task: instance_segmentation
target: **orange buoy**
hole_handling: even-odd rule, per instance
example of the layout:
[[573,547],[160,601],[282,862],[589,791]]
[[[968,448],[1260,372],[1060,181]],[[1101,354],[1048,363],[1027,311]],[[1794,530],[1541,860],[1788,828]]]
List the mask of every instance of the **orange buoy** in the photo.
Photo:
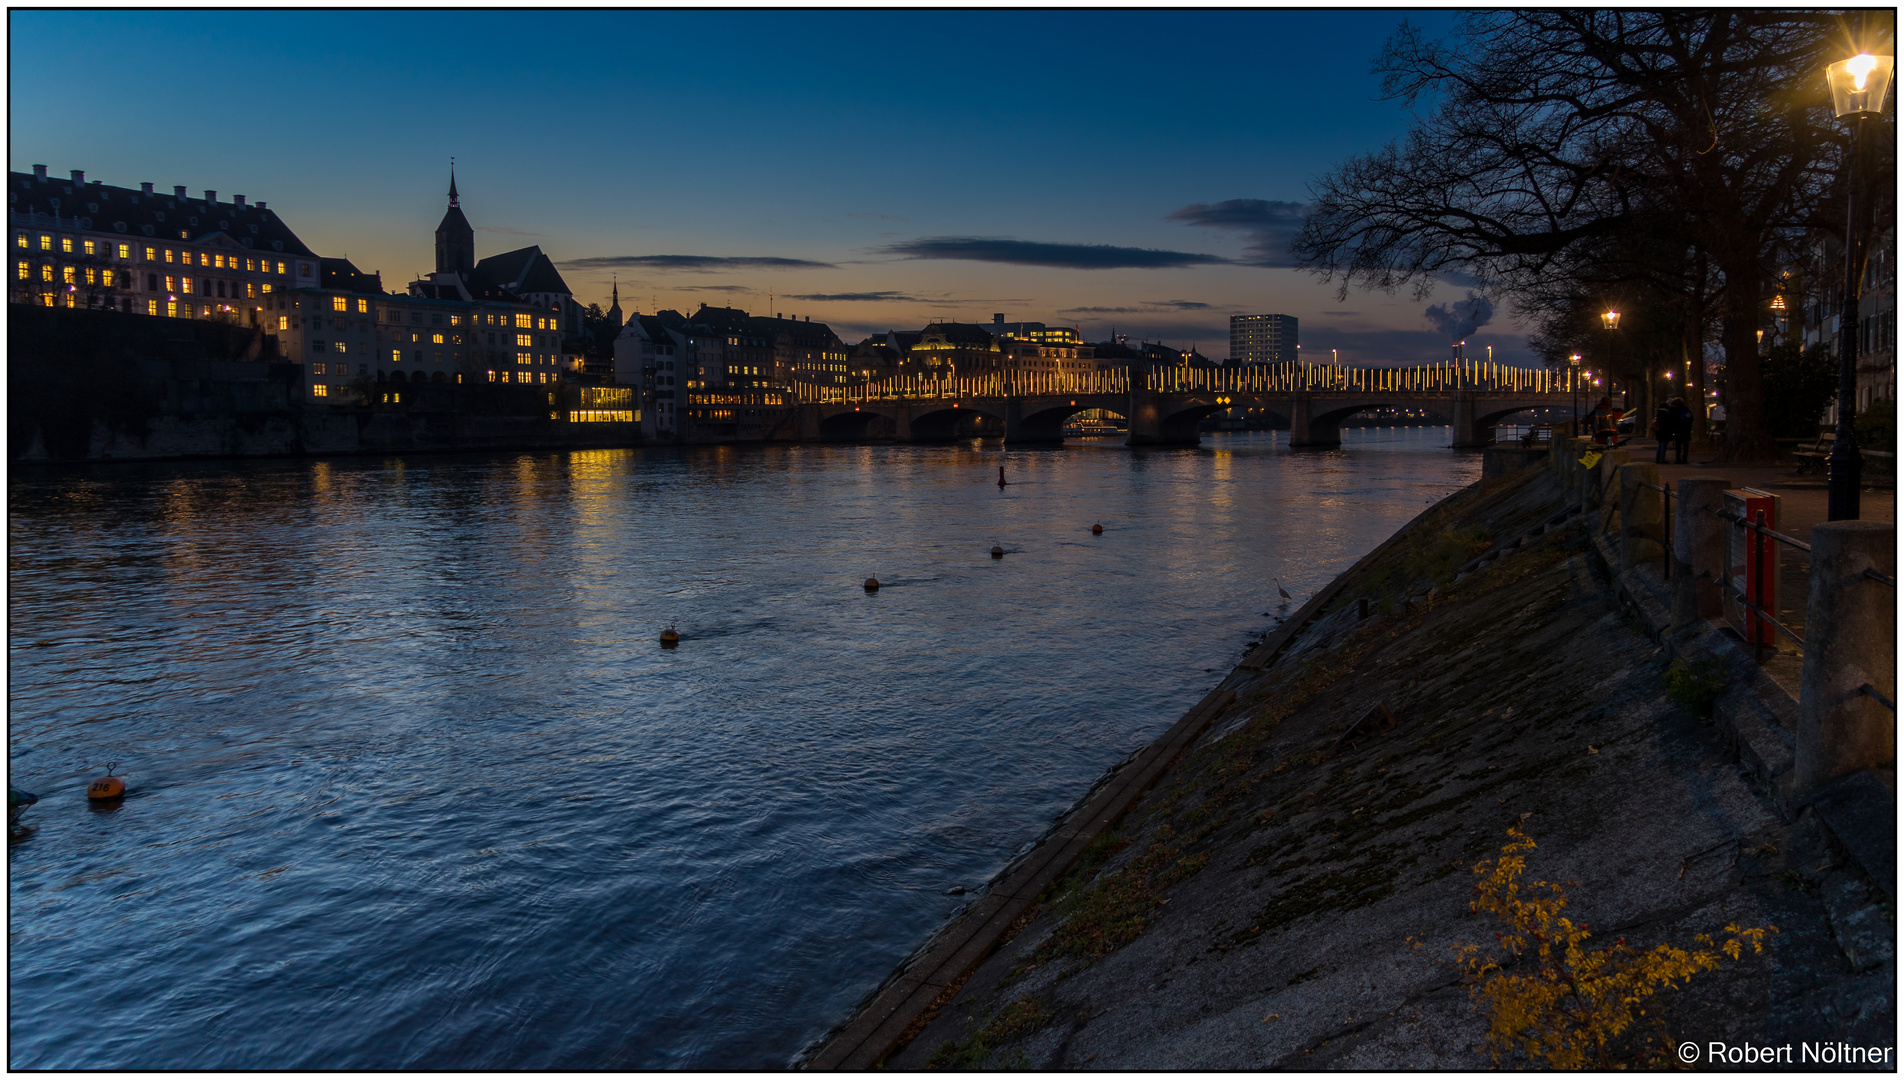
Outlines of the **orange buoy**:
[[865,591],[870,592],[875,592],[880,588],[880,583],[876,578],[870,577],[865,580],[864,587]]
[[1002,559],[1005,553],[1004,549],[1000,546],[995,545],[991,550],[991,557],[995,559]]
[[661,632],[659,638],[660,644],[665,648],[673,648],[677,646],[679,641],[679,633],[670,625]]
[[108,774],[92,781],[87,790],[88,800],[107,800],[119,798],[125,794],[126,786],[123,779],[111,774],[117,763],[109,763],[107,767]]
[[1094,534],[1100,534],[1104,531],[1101,523],[1094,523],[1090,530]]

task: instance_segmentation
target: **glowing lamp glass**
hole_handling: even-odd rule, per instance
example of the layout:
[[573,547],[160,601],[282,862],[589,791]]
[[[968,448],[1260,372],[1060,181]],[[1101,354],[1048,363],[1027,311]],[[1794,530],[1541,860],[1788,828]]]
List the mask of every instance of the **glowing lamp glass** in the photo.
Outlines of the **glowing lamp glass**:
[[1849,59],[1829,65],[1826,74],[1832,97],[1835,116],[1844,118],[1875,114],[1881,111],[1893,70],[1894,57],[1862,53]]
[[1601,315],[1605,329],[1617,331],[1622,314],[1616,310],[1609,310]]

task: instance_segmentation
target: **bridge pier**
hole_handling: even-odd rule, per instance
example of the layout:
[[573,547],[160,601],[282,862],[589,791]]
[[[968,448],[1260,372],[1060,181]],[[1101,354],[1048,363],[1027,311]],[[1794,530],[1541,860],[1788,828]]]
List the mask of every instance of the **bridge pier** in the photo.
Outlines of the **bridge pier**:
[[1493,443],[1493,424],[1486,425],[1485,432],[1476,422],[1476,407],[1475,396],[1472,391],[1458,390],[1453,394],[1452,411],[1452,447],[1459,449],[1487,447]]
[[1133,378],[1129,410],[1127,414],[1127,446],[1200,446],[1200,437],[1196,417],[1186,421],[1169,419],[1164,409],[1158,393],[1140,388],[1138,378]]
[[1314,402],[1312,394],[1306,391],[1292,393],[1290,440],[1289,445],[1293,448],[1338,448],[1342,442],[1339,422],[1320,421],[1313,417]]

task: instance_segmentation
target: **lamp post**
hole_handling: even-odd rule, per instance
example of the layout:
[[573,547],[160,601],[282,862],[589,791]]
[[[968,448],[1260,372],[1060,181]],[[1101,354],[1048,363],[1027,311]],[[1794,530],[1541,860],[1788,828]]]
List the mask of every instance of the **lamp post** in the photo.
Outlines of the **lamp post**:
[[1580,375],[1579,370],[1582,359],[1581,353],[1573,353],[1568,360],[1572,370],[1572,376],[1570,380],[1573,414],[1574,434],[1579,436],[1579,381]]
[[[1622,313],[1614,309],[1609,309],[1600,315],[1604,329],[1608,331],[1607,346],[1607,360],[1605,366],[1610,377],[1614,359],[1614,341],[1613,332],[1618,329]],[[1624,394],[1620,408],[1623,413],[1627,405]]]
[[1862,463],[1855,436],[1857,336],[1863,249],[1862,230],[1858,227],[1856,196],[1864,119],[1880,112],[1893,68],[1894,58],[1860,53],[1852,58],[1829,65],[1826,73],[1836,117],[1851,120],[1851,138],[1846,171],[1847,207],[1846,211],[1844,296],[1838,332],[1840,366],[1835,440],[1827,459],[1827,519],[1831,521],[1858,519],[1860,511],[1859,485]]

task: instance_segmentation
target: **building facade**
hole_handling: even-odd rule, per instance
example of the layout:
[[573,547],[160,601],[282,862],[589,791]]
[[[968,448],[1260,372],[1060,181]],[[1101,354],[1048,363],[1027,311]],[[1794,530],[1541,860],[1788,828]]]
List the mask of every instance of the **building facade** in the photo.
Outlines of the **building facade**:
[[1283,314],[1230,316],[1230,359],[1232,363],[1246,365],[1279,363],[1298,359],[1298,318]]
[[213,189],[194,199],[179,185],[167,196],[145,182],[136,190],[85,180],[84,170],[73,170],[67,180],[48,177],[44,166],[35,165],[32,173],[9,173],[9,213],[14,259],[10,302],[189,318],[216,318],[250,326],[265,325],[265,299],[276,292],[319,284],[319,258],[263,203],[250,203],[242,194],[222,203]]

